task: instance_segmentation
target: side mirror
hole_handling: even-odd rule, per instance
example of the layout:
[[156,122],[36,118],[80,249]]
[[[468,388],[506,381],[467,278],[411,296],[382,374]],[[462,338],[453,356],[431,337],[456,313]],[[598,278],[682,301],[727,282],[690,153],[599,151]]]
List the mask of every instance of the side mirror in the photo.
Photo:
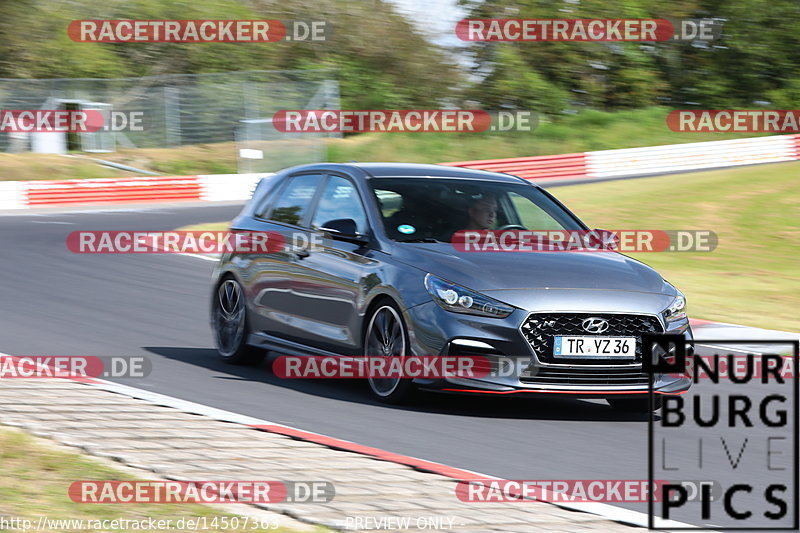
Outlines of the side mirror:
[[601,249],[608,250],[618,250],[619,246],[619,237],[613,231],[602,229],[594,229],[589,232],[589,235],[592,243]]
[[360,244],[364,244],[368,242],[367,236],[358,232],[357,225],[354,219],[336,219],[325,222],[319,229],[319,230],[329,234],[332,239]]

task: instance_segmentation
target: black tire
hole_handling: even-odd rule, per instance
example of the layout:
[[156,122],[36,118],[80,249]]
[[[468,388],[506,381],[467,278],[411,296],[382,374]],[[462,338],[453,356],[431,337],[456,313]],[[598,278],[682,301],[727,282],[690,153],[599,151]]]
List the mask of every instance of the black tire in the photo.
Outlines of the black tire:
[[[607,398],[607,401],[612,408],[625,412],[646,413],[650,412],[650,407],[649,398],[645,397],[646,398]],[[662,407],[662,400],[661,396],[656,396],[654,399],[653,409],[654,412]]]
[[218,353],[221,359],[230,364],[245,365],[256,365],[261,363],[266,355],[264,351],[247,344],[247,336],[249,332],[244,292],[238,281],[231,277],[226,277],[220,283],[215,291],[212,306],[212,310],[214,337]]
[[[404,357],[408,354],[408,332],[399,307],[393,302],[385,299],[374,308],[367,321],[363,343],[365,355],[370,356]],[[409,402],[415,397],[417,389],[411,379],[389,378],[374,378],[368,377],[367,381],[371,394],[381,402],[389,404],[404,404]]]

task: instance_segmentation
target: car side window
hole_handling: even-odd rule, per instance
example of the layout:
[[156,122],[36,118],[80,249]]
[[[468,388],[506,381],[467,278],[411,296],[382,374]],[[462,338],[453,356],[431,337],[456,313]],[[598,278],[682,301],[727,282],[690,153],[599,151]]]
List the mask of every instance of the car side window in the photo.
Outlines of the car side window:
[[382,217],[386,219],[400,210],[403,205],[403,197],[397,192],[389,190],[375,190],[375,194],[378,200],[378,203],[380,207]]
[[258,202],[259,202],[255,210],[255,216],[259,218],[266,218],[278,192],[281,190],[281,183],[275,183],[270,185],[267,191]]
[[513,208],[515,209],[523,226],[528,229],[537,230],[561,230],[565,227],[549,213],[537,204],[526,198],[514,192],[509,192],[508,196],[512,203]]
[[351,219],[355,221],[359,233],[365,233],[367,229],[366,214],[357,190],[352,182],[340,176],[330,176],[321,197],[315,214],[313,218],[312,226],[315,230],[324,226],[326,222],[338,219]]
[[301,225],[314,197],[322,179],[322,175],[309,174],[290,177],[289,181],[274,204],[270,214],[269,219],[277,222],[294,225]]

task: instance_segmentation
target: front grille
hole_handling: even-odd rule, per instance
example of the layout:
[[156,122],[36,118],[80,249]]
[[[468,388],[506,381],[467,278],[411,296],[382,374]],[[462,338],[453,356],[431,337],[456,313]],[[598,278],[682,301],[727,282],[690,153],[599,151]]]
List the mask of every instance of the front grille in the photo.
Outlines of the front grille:
[[519,378],[522,383],[540,385],[582,385],[586,386],[609,385],[625,386],[638,385],[645,387],[649,385],[650,377],[639,370],[610,368],[606,369],[584,368],[577,368],[531,367],[524,373]]
[[528,316],[521,328],[523,335],[535,353],[539,361],[548,364],[567,364],[620,365],[641,364],[642,357],[641,346],[641,339],[637,340],[634,361],[627,360],[623,362],[618,359],[578,359],[562,358],[554,359],[553,354],[553,337],[569,335],[590,336],[581,325],[584,320],[591,317],[598,317],[609,321],[609,329],[603,332],[601,336],[631,336],[640,337],[644,333],[654,333],[663,332],[663,328],[655,316],[628,314],[576,313],[535,313]]

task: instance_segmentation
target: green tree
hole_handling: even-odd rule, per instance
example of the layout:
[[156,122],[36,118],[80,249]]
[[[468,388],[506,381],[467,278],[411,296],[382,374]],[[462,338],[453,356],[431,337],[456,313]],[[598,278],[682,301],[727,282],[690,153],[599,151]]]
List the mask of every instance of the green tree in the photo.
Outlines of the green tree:
[[[800,20],[800,4],[795,0],[683,0],[667,3],[651,0],[567,0],[555,2],[548,0],[460,0],[469,12],[469,18],[712,18],[724,25],[720,40],[709,42],[682,42],[668,41],[653,43],[626,42],[614,43],[586,42],[512,42],[474,43],[470,46],[480,78],[468,93],[486,103],[511,99],[522,105],[531,104],[544,112],[582,106],[611,109],[659,105],[711,107],[753,107],[770,101],[781,102],[782,108],[797,102],[800,59],[800,37],[795,30]],[[567,99],[550,98],[557,90],[570,95]],[[542,94],[538,99],[531,96],[535,91]],[[519,87],[528,83],[530,90]]]
[[[431,44],[407,21],[382,0],[344,3],[328,0],[311,3],[301,0],[177,0],[166,2],[159,0],[16,0],[0,3],[0,77],[23,78],[80,77],[124,77],[163,74],[187,74],[247,70],[328,68],[334,70],[340,82],[343,108],[381,107],[386,108],[436,106],[457,96],[462,77],[446,52]],[[329,39],[321,42],[230,43],[177,44],[173,43],[80,43],[71,41],[66,32],[71,20],[89,19],[244,19],[325,20],[333,30]]]

